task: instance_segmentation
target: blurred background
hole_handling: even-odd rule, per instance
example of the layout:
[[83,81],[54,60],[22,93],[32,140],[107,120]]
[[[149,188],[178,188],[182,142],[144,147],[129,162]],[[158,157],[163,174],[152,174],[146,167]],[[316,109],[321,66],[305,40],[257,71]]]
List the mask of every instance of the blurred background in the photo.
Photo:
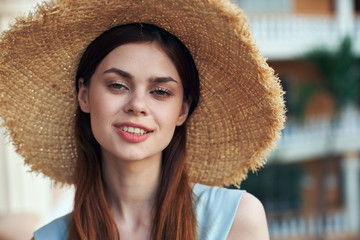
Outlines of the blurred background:
[[[265,168],[255,174],[250,174],[240,187],[252,193],[262,201],[266,210],[271,239],[348,240],[360,239],[360,55],[360,0],[238,0],[234,2],[242,8],[249,18],[254,38],[260,50],[277,73],[286,92],[287,122],[281,139],[277,142],[276,149],[271,155]],[[8,139],[3,136],[4,129],[0,129],[0,240],[9,239],[30,239],[33,231],[53,219],[71,211],[74,190],[70,187],[56,186],[41,176],[29,173],[22,160],[14,151]],[[35,0],[0,0],[0,31],[6,30],[15,17],[26,12],[37,4]]]

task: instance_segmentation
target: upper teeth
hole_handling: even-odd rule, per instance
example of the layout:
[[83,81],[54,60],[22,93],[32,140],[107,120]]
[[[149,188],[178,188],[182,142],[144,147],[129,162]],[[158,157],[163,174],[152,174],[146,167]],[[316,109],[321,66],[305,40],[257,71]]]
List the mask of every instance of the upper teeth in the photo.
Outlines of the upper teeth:
[[146,133],[146,131],[144,129],[132,127],[122,126],[124,127],[119,128],[122,130],[126,132],[131,133],[137,135],[142,135]]

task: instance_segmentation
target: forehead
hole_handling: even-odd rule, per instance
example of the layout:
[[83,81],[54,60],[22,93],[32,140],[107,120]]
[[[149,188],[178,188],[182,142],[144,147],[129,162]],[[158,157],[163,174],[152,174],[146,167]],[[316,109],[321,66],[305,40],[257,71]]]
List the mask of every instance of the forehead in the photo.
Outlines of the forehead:
[[157,71],[161,74],[167,74],[174,75],[174,74],[178,77],[178,73],[176,67],[173,62],[157,42],[147,42],[143,43],[130,43],[122,45],[117,47],[108,54],[101,62],[98,67],[98,69],[102,70],[105,68],[113,67],[117,67],[122,68],[122,70],[136,71],[136,72],[144,70],[155,72]]

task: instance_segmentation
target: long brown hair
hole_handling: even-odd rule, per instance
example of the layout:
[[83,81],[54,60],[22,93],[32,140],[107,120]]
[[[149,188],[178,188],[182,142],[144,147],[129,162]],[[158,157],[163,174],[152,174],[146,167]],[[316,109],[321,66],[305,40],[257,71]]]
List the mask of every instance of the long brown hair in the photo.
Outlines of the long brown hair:
[[[76,169],[75,185],[76,189],[72,219],[70,224],[69,239],[120,239],[120,236],[106,200],[104,187],[102,179],[102,160],[100,148],[91,131],[89,114],[82,112],[78,106],[76,115],[75,130],[78,159]],[[196,219],[192,203],[192,194],[185,166],[186,144],[186,121],[183,125],[176,127],[173,138],[162,154],[162,165],[159,188],[156,196],[155,211],[151,239],[158,240],[164,239],[191,240],[197,238]],[[193,112],[197,105],[199,98],[199,78],[193,59],[189,51],[177,38],[166,31],[153,25],[141,23],[135,23],[115,27],[103,33],[90,44],[83,55],[78,67],[76,78],[76,88],[78,92],[78,82],[80,78],[84,78],[84,85],[89,86],[91,77],[100,63],[112,50],[121,45],[129,43],[151,42],[156,41],[170,58],[177,69],[182,82],[184,94],[184,101],[191,99],[191,104],[188,117]]]

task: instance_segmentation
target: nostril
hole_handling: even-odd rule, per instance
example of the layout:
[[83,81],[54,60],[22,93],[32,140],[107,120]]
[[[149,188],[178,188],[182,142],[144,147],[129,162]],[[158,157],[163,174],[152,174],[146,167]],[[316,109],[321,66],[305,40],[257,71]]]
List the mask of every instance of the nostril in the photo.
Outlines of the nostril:
[[147,115],[148,112],[145,105],[127,105],[125,106],[124,107],[124,111],[125,113],[129,113],[137,115]]

